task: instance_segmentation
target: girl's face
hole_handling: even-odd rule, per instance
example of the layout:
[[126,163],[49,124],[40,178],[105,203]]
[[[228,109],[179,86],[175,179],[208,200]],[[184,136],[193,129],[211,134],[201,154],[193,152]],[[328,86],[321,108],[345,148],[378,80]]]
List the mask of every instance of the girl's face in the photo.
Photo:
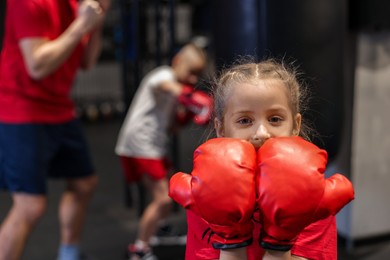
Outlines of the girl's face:
[[253,144],[257,150],[268,138],[274,137],[298,135],[301,123],[301,115],[297,114],[293,115],[289,102],[286,88],[280,80],[264,80],[255,85],[247,83],[233,86],[226,101],[225,112],[222,122],[216,118],[215,122],[215,126],[218,137],[228,137],[245,139]]

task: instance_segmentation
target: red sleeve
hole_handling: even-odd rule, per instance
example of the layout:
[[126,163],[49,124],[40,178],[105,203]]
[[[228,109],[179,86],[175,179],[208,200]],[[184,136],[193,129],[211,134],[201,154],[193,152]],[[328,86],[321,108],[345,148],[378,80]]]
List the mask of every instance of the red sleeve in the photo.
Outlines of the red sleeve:
[[[214,249],[211,244],[207,242],[210,232],[206,232],[205,236],[203,238],[205,231],[208,227],[207,223],[200,218],[191,211],[187,210],[187,226],[188,224],[187,238],[186,253],[185,260],[204,260],[219,259],[219,250]],[[260,224],[255,222],[254,235],[254,239],[251,245],[247,247],[247,260],[254,260],[259,259],[264,255],[264,251],[259,245],[258,241],[261,227]]]
[[[253,221],[254,225],[253,238],[253,240],[252,244],[247,247],[247,260],[255,260],[262,259],[262,257],[264,254],[264,250],[262,247],[261,248],[259,243],[261,228],[261,224],[257,221]],[[256,220],[260,219],[259,215],[259,211],[255,211],[253,219]]]
[[310,225],[304,229],[298,237],[296,242],[291,251],[292,254],[298,256],[310,259],[327,260],[337,260],[337,233],[336,220],[335,216],[331,216],[323,220],[318,221]]
[[214,249],[211,244],[207,240],[210,232],[207,233],[204,238],[202,237],[204,232],[208,229],[207,223],[200,218],[191,211],[187,210],[186,212],[188,229],[187,234],[186,254],[185,258],[186,260],[215,259],[219,259],[219,250]]
[[[298,256],[310,259],[323,260],[337,260],[337,237],[336,218],[332,216],[322,220],[318,221],[305,228],[298,237],[291,251],[292,254]],[[187,210],[187,222],[188,226],[186,252],[185,260],[214,259],[219,259],[219,251],[212,248],[211,244],[207,244],[207,237],[202,239],[203,232],[208,228],[207,224],[200,218],[190,211]],[[254,240],[253,244],[248,249],[248,259],[257,259],[263,255],[264,251],[259,245],[258,241],[260,226],[255,224]]]
[[51,7],[47,5],[45,1],[37,0],[17,0],[17,5],[13,12],[12,17],[14,26],[14,30],[17,40],[28,37],[49,37],[48,30],[49,32],[51,22],[50,21],[47,9]]

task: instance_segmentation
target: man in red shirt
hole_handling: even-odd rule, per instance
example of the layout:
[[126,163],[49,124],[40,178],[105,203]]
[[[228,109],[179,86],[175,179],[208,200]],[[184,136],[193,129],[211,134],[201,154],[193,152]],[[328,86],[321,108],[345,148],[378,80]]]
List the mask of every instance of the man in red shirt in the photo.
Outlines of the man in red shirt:
[[88,68],[96,62],[101,48],[101,31],[106,11],[111,0],[86,0],[78,2],[77,0],[58,1],[46,0],[7,0],[3,46],[0,59],[0,186],[12,194],[12,207],[0,227],[0,260],[20,259],[26,242],[32,230],[43,215],[47,207],[47,191],[46,176],[66,179],[66,187],[59,206],[61,241],[58,259],[80,259],[79,244],[87,205],[97,183],[97,180],[80,124],[76,119],[74,105],[70,98],[70,91],[78,68]]

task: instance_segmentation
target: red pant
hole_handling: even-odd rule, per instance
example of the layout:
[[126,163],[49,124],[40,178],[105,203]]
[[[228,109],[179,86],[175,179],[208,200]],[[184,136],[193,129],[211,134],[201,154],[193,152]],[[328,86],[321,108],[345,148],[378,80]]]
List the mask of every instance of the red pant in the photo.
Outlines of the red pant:
[[120,158],[125,178],[128,183],[135,182],[139,181],[143,174],[147,174],[154,180],[159,180],[165,178],[167,174],[170,164],[167,159],[149,159],[139,158],[120,156]]

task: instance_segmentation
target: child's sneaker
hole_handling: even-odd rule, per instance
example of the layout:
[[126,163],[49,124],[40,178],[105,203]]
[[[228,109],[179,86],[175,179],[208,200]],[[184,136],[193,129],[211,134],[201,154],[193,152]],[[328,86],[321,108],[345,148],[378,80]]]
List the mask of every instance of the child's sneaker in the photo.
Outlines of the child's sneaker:
[[145,252],[138,250],[135,248],[134,244],[130,244],[128,247],[128,260],[158,260],[158,259],[151,251]]

